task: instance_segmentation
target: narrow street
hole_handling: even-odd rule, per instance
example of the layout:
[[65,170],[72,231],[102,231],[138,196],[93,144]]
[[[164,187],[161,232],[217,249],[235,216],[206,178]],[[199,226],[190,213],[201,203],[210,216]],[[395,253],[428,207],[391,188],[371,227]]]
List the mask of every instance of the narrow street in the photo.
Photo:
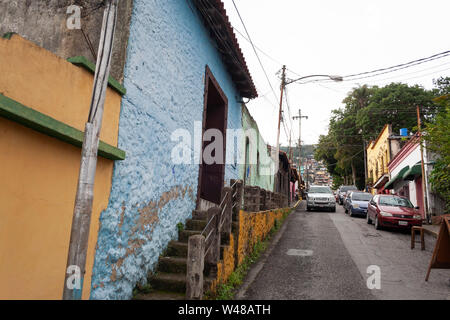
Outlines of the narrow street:
[[[266,254],[250,271],[236,297],[238,299],[256,299],[269,300],[286,299],[290,300],[307,299],[360,299],[364,300],[377,299],[450,299],[450,271],[433,269],[428,283],[424,279],[433,249],[433,242],[427,241],[425,251],[421,251],[419,244],[414,250],[410,250],[410,233],[385,230],[378,231],[363,218],[352,218],[345,214],[342,206],[338,205],[336,213],[324,212],[306,212],[304,202],[288,218],[279,233],[274,239]],[[366,268],[371,265],[379,266],[381,271],[381,288],[371,290],[367,288],[366,282],[369,276]],[[294,250],[309,250],[304,252]]]

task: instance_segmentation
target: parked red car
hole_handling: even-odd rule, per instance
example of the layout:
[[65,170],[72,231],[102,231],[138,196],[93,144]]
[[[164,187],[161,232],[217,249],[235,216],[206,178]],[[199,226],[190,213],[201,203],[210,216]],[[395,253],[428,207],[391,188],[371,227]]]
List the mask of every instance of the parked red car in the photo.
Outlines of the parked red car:
[[422,216],[418,211],[418,207],[414,208],[410,201],[406,198],[393,195],[375,195],[369,203],[367,215],[367,223],[371,224],[373,220],[376,230],[378,230],[382,227],[401,228],[401,229],[410,228],[413,226],[422,226]]

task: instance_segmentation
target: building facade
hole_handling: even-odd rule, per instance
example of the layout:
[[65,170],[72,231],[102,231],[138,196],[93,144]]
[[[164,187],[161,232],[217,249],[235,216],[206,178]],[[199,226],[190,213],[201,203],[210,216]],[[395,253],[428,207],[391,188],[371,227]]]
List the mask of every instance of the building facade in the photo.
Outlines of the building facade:
[[[16,34],[10,33],[0,39],[0,69],[5,76],[0,76],[0,146],[3,151],[0,155],[0,180],[2,184],[0,216],[0,255],[2,259],[0,266],[0,299],[61,299],[64,282],[71,227],[79,170],[84,126],[88,116],[92,91],[94,66],[81,57],[65,60]],[[126,160],[126,151],[117,148],[121,99],[126,90],[111,77],[106,95],[95,182],[94,198],[87,252],[84,298],[88,298],[101,212],[107,208],[114,164]]]
[[390,192],[407,198],[411,201],[413,205],[418,207],[425,220],[425,201],[424,194],[426,194],[426,204],[429,213],[433,215],[441,215],[445,206],[444,201],[437,195],[433,192],[428,179],[429,175],[433,168],[433,164],[436,156],[426,148],[426,143],[423,141],[423,157],[425,176],[425,181],[423,181],[422,170],[420,144],[420,139],[417,133],[409,138],[409,140],[389,163],[390,178],[389,182],[385,185],[385,189],[390,190]]
[[400,149],[399,139],[392,136],[392,127],[390,124],[386,124],[381,131],[376,140],[370,142],[366,149],[367,155],[367,167],[369,183],[371,184],[372,193],[384,193],[384,186],[389,180],[389,172],[388,163],[390,162]]
[[[191,217],[194,209],[204,209],[219,202],[221,188],[232,179],[240,179],[239,159],[229,149],[234,149],[238,155],[242,153],[241,144],[228,137],[227,129],[242,129],[242,97],[255,98],[256,91],[221,1],[154,1],[134,0],[124,79],[127,94],[123,101],[119,127],[119,146],[127,150],[127,160],[115,165],[108,207],[101,213],[99,233],[92,280],[91,299],[129,299],[136,284],[146,281],[147,273],[155,269],[159,257],[170,241],[178,237],[177,224],[183,223]],[[209,164],[204,161],[200,164],[198,151],[207,151],[214,143],[217,156],[223,151],[221,162]],[[180,150],[183,154],[180,161],[178,152],[173,150]],[[215,134],[222,135],[225,139],[220,138]]]
[[408,198],[414,206],[418,206],[423,217],[425,218],[424,202],[422,182],[421,159],[419,139],[418,135],[414,135],[388,164],[390,175],[390,180],[385,186],[385,190],[390,190],[390,192]]
[[260,133],[256,122],[250,114],[246,106],[243,104],[242,121],[242,128],[244,133],[242,150],[244,151],[244,163],[241,167],[241,178],[244,182],[245,185],[258,186],[266,190],[273,191],[274,183],[274,172],[275,162],[271,156],[270,151]]

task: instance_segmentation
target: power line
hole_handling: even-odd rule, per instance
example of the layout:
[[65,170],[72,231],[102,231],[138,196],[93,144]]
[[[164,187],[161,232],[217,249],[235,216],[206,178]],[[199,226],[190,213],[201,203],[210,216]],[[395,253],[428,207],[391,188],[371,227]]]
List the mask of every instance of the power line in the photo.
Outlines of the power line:
[[[255,45],[255,47],[258,51],[278,65],[281,66],[284,64],[272,56],[267,53],[259,47]],[[247,41],[247,42],[252,43],[252,42],[235,27],[232,28],[241,36],[241,37]],[[293,69],[286,68],[286,71],[288,71],[297,76],[301,77],[302,75],[292,70]]]
[[[255,48],[261,53],[268,58],[274,62],[278,65],[282,66],[283,64],[274,58],[258,47],[259,46],[254,45]],[[247,42],[252,43],[252,42],[235,27],[232,28],[241,36],[241,37],[247,41]]]
[[343,77],[346,78],[362,75],[384,71],[391,69],[402,67],[406,67],[412,64],[414,65],[423,63],[437,59],[441,58],[445,56],[450,55],[450,50],[449,50],[424,58],[417,59],[409,62],[400,64],[393,66],[385,68],[376,69],[376,70],[369,71],[348,75]]
[[[390,73],[409,68],[425,63],[429,62],[449,56],[450,56],[450,51],[445,51],[426,58],[417,59],[409,62],[386,68],[383,68],[375,70],[349,75],[343,77],[343,81],[348,82],[353,82],[358,80],[376,77],[385,74]],[[334,81],[327,79],[314,79],[303,82],[296,82],[299,84],[304,84],[317,82],[328,83],[333,83]],[[447,69],[438,71],[431,73],[431,74],[447,70]],[[368,74],[362,77],[357,77],[355,76]],[[403,80],[408,80],[417,77],[413,77]],[[384,81],[382,80],[376,80],[374,82]],[[404,75],[399,75],[399,77],[404,76]],[[346,79],[350,77],[352,79]],[[419,70],[415,72],[420,72]],[[402,79],[398,81],[403,81]],[[428,70],[426,69],[421,71]],[[435,66],[431,68],[435,68]],[[390,78],[384,79],[386,80]]]
[[256,56],[261,67],[263,71],[267,81],[274,95],[275,99],[277,99],[277,95],[276,95],[268,76],[266,71],[256,50],[255,46],[252,41],[244,22],[236,5],[234,0],[232,0],[232,2],[234,6],[240,20],[244,28],[246,34]]
[[341,160],[338,161],[334,163],[328,164],[326,165],[329,166],[336,165],[340,162],[346,162],[354,158],[362,152],[365,150],[360,150],[360,151],[356,153],[352,156],[348,158]]
[[[412,77],[404,78],[404,76],[409,75],[420,73],[429,70],[441,67],[450,64],[450,62],[449,62],[442,64],[428,68],[423,69],[412,72],[407,73],[381,79],[376,79],[369,81],[365,81],[364,84],[374,84],[386,81],[392,79],[399,78],[401,78],[394,81],[397,82],[403,82],[412,79],[424,77],[434,74],[437,74],[450,69],[450,68],[443,69],[431,72],[432,73],[423,74],[416,76]],[[360,85],[360,83],[356,82],[356,79],[355,82],[351,82],[355,84],[350,87],[342,87],[338,89],[328,87],[318,82],[316,83],[320,86],[333,91],[341,93],[341,92],[346,91],[351,91],[354,89],[354,85]]]
[[[370,77],[374,77],[383,74],[397,71],[427,62],[442,58],[450,55],[450,50],[449,50],[424,58],[417,59],[409,62],[404,63],[385,68],[375,69],[375,70],[352,74],[345,76],[344,77],[344,81],[353,81],[363,79],[368,77],[361,77],[353,79],[345,79],[346,78],[356,77],[356,76],[374,73],[378,73],[375,75],[371,75]],[[277,60],[258,47],[254,46],[257,49],[268,58],[274,62],[281,65],[282,63]],[[327,79],[323,79],[317,80],[318,79],[305,82],[298,84],[305,84],[311,82],[333,82]],[[238,34],[240,34],[244,39],[253,44],[250,40],[243,35],[238,29],[234,28]],[[300,76],[300,74],[290,69],[285,69],[296,75]],[[389,72],[379,72],[381,71],[385,71],[390,70]],[[323,86],[328,89],[333,90],[333,89]],[[376,80],[379,81],[385,81],[383,80]]]

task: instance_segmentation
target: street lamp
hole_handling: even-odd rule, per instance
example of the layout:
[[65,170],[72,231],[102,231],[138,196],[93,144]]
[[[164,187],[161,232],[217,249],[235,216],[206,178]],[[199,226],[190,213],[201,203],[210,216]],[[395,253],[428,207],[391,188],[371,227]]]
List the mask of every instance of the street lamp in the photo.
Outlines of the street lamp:
[[343,76],[333,75],[315,74],[301,77],[293,80],[286,80],[286,67],[284,64],[282,68],[282,73],[280,91],[281,91],[280,98],[279,116],[278,123],[276,150],[275,158],[276,162],[276,175],[274,181],[274,190],[276,193],[276,187],[278,182],[277,175],[279,168],[279,149],[280,127],[282,115],[282,109],[283,93],[285,89],[286,85],[305,79],[315,77],[325,77],[337,82],[343,81]]
[[310,75],[301,77],[297,79],[291,80],[287,80],[285,83],[285,85],[291,84],[291,83],[308,78],[315,77],[326,77],[334,81],[339,82],[343,81],[343,77],[338,75],[328,75],[318,74],[316,75]]

